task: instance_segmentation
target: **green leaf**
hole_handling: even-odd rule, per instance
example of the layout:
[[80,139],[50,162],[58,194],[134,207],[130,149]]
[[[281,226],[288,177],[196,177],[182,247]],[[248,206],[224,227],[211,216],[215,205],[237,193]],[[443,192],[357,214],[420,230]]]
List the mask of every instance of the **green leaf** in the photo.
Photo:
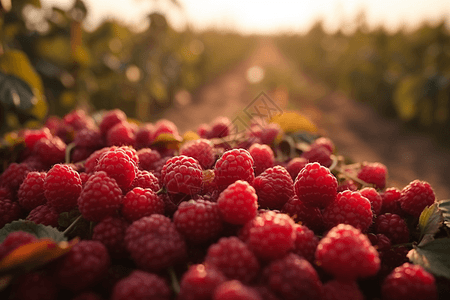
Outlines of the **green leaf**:
[[443,276],[450,279],[450,238],[444,238],[442,239],[437,239],[429,242],[421,246],[415,246],[407,255],[410,260],[415,264],[421,265],[423,267],[428,271],[438,276]]
[[422,212],[419,218],[419,224],[418,224],[420,231],[420,245],[425,244],[430,241],[433,240],[434,236],[438,231],[441,223],[443,219],[442,213],[438,207],[438,203],[434,203],[434,204],[425,208]]
[[444,224],[446,224],[446,226],[450,227],[450,199],[446,199],[448,200],[442,200],[438,202],[438,206],[439,208],[442,212],[444,220]]
[[4,107],[12,109],[16,109],[21,111],[25,111],[32,108],[37,101],[30,86],[23,80],[18,77],[12,75],[8,75],[0,71],[0,101]]
[[67,241],[67,239],[62,232],[59,231],[55,228],[51,226],[46,226],[41,224],[37,224],[31,221],[25,220],[18,220],[5,225],[0,231],[0,244],[7,237],[9,233],[17,231],[24,231],[30,233],[34,235],[38,238],[49,238],[57,242]]

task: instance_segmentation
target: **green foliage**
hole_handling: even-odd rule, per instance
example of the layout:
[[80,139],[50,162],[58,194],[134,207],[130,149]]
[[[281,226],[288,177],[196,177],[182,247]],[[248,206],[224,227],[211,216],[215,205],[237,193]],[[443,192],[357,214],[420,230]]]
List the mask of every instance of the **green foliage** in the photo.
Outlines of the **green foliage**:
[[0,229],[0,244],[7,237],[9,233],[17,231],[24,231],[35,235],[38,239],[43,238],[50,238],[56,242],[68,241],[62,232],[59,231],[55,228],[51,226],[46,226],[41,224],[37,224],[33,222],[25,220],[18,220],[5,225],[4,227]]
[[434,240],[421,246],[416,246],[408,253],[408,257],[414,264],[418,264],[420,265],[430,272],[438,276],[443,276],[450,279],[450,257],[449,253],[450,245],[450,238],[443,238]]

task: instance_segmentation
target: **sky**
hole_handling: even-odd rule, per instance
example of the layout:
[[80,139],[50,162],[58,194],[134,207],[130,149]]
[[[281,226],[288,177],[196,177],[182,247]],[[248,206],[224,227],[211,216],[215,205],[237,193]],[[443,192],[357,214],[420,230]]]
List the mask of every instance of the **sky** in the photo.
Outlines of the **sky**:
[[[438,22],[444,18],[450,20],[450,0],[284,0],[178,0],[182,8],[177,8],[167,0],[84,0],[89,12],[85,25],[88,30],[93,29],[101,23],[103,19],[113,18],[138,29],[146,26],[146,15],[156,10],[164,12],[172,25],[177,29],[183,29],[188,22],[195,29],[215,28],[220,29],[231,29],[244,33],[269,34],[281,31],[286,32],[306,32],[318,18],[324,19],[325,29],[333,31],[343,24],[349,27],[357,14],[363,10],[366,12],[367,21],[372,28],[381,25],[393,30],[404,24],[408,27],[413,28],[420,25],[423,21]],[[69,8],[75,0],[40,0],[44,7],[57,6],[63,8]]]

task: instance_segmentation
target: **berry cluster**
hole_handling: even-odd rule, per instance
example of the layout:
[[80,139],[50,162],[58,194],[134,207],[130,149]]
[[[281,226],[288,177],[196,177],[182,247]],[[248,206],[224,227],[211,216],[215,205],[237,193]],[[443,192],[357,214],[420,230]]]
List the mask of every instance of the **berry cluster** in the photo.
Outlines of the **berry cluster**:
[[[421,212],[436,201],[433,190],[427,182],[415,180],[402,189],[387,186],[387,168],[380,163],[345,164],[334,155],[335,148],[330,138],[318,137],[297,158],[280,155],[278,140],[284,134],[277,124],[252,123],[244,136],[232,137],[231,123],[225,116],[198,127],[197,138],[182,139],[175,124],[167,120],[137,125],[128,121],[125,113],[117,109],[104,113],[98,124],[82,110],[73,111],[60,120],[51,117],[44,128],[18,132],[26,147],[18,161],[10,164],[0,176],[0,228],[15,220],[23,219],[38,224],[53,226],[70,237],[80,236],[81,240],[66,254],[57,260],[14,278],[9,287],[0,293],[6,299],[158,299],[162,300],[291,299],[438,299],[435,278],[420,266],[409,264],[406,255],[414,239],[411,224],[416,224]],[[17,231],[9,234],[0,245],[0,261],[18,248],[38,240],[33,234]],[[362,284],[364,280],[375,282],[371,289]],[[173,141],[182,141],[175,148]]]

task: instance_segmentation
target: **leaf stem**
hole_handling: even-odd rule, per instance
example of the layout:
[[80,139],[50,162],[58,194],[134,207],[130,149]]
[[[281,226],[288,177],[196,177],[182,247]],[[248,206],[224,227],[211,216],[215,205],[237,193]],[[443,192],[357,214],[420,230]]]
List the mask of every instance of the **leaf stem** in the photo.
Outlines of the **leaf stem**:
[[71,225],[68,225],[70,226],[66,228],[63,233],[64,235],[68,233],[72,228],[73,230],[73,228],[80,219],[81,219],[82,215],[81,215],[77,217]]
[[70,156],[71,152],[76,146],[76,144],[75,143],[71,143],[67,145],[65,155],[65,163],[68,164],[70,163]]
[[172,288],[176,295],[178,295],[180,291],[180,286],[174,270],[173,267],[170,267],[168,270],[171,278]]

